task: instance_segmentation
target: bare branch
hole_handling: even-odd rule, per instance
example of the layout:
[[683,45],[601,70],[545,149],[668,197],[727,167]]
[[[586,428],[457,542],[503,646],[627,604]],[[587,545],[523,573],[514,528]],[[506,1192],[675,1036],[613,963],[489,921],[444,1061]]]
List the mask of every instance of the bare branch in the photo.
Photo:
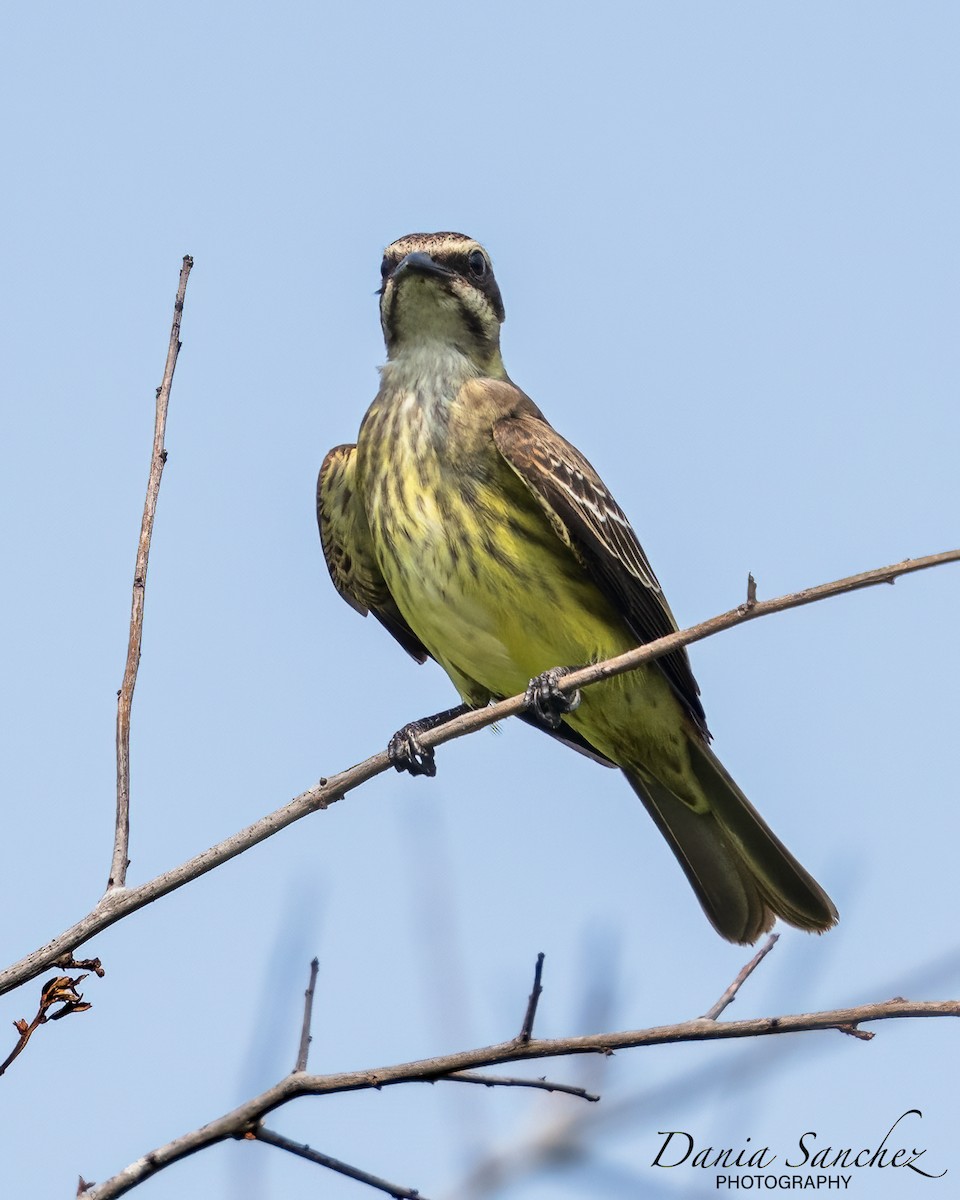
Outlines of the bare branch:
[[722,1013],[735,999],[741,987],[779,940],[779,933],[772,933],[756,954],[744,967],[714,1005],[704,1014],[702,1019],[711,1020],[716,1020]]
[[533,986],[528,999],[527,1007],[518,1040],[522,1042],[530,1042],[539,1000],[542,993],[541,979],[544,960],[544,953],[540,952],[537,957]]
[[207,1147],[229,1139],[255,1136],[262,1117],[299,1097],[375,1089],[411,1082],[440,1082],[462,1072],[510,1062],[588,1054],[609,1054],[617,1050],[664,1044],[748,1038],[831,1029],[846,1032],[864,1022],[921,1017],[960,1017],[960,1001],[913,1002],[897,999],[882,1003],[811,1013],[726,1022],[698,1018],[681,1023],[642,1030],[605,1033],[565,1038],[522,1041],[517,1037],[500,1044],[382,1068],[328,1075],[292,1074],[227,1114],[150,1152],[87,1193],[91,1200],[113,1200],[167,1167]]
[[166,361],[161,384],[157,390],[153,447],[137,551],[132,594],[130,626],[125,667],[118,699],[116,731],[117,799],[114,847],[107,889],[124,888],[129,857],[130,753],[130,728],[132,705],[140,659],[144,612],[145,590],[149,555],[162,472],[167,456],[164,439],[169,398],[180,345],[179,334],[186,287],[193,261],[189,255],[183,257]]
[[310,965],[310,973],[309,982],[304,995],[304,1010],[299,1049],[294,1071],[299,1072],[305,1071],[307,1066],[309,1047],[312,1040],[311,1033],[312,1009],[319,966],[318,958],[314,957]]
[[276,1146],[298,1156],[384,1192],[397,1200],[428,1200],[419,1191],[392,1184],[381,1178],[361,1170],[333,1157],[317,1151],[306,1145],[295,1142],[278,1133],[260,1127],[250,1136],[256,1140]]
[[[267,815],[205,851],[137,887],[109,890],[85,917],[44,945],[0,973],[0,995],[48,970],[56,959],[135,911],[176,890],[318,809],[325,809],[372,778],[393,768],[384,750],[301,793],[283,807]],[[558,685],[565,693],[631,670],[686,645],[748,621],[866,587],[894,581],[898,576],[960,560],[960,549],[902,562],[766,601],[759,601],[750,609],[744,605],[689,628],[644,645],[618,657],[565,674]],[[422,734],[423,745],[435,746],[469,734],[525,710],[525,696],[520,695],[465,714]]]
[[444,1081],[462,1082],[492,1087],[518,1087],[542,1090],[569,1095],[596,1103],[601,1099],[598,1094],[592,1093],[581,1087],[548,1080],[543,1077],[531,1079],[532,1078],[505,1076],[495,1076],[484,1073],[474,1073],[460,1072],[442,1077]]

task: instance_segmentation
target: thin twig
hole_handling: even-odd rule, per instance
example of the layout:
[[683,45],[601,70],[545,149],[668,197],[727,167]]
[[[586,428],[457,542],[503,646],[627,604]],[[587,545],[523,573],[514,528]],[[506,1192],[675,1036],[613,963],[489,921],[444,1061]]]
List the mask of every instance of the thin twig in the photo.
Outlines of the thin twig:
[[167,456],[164,440],[169,397],[180,346],[179,335],[185,292],[193,260],[190,256],[184,256],[179,279],[167,356],[161,384],[156,392],[155,422],[152,453],[136,558],[126,663],[118,699],[116,730],[117,798],[114,847],[107,889],[124,888],[129,858],[130,757],[130,729],[132,705],[140,659],[144,613],[145,590],[149,555],[161,478]]
[[532,1039],[524,1044],[517,1037],[500,1044],[382,1068],[329,1075],[291,1074],[269,1089],[222,1116],[148,1153],[88,1192],[90,1200],[114,1200],[167,1167],[214,1144],[248,1135],[268,1113],[300,1097],[373,1089],[413,1082],[436,1083],[457,1073],[512,1062],[586,1054],[609,1054],[614,1051],[644,1046],[769,1036],[829,1029],[845,1031],[861,1023],[893,1019],[935,1017],[960,1017],[960,1001],[918,1002],[894,1001],[812,1013],[727,1022],[698,1019],[642,1030],[604,1033],[558,1039]]
[[[0,1077],[4,1074],[8,1068],[25,1048],[33,1034],[41,1025],[77,1012],[88,1011],[93,1005],[84,1001],[82,995],[75,988],[87,975],[82,975],[75,978],[65,976],[53,978],[43,985],[40,1003],[37,1014],[29,1024],[23,1018],[13,1023],[19,1034],[18,1040],[12,1051],[0,1066]],[[63,1007],[54,1012],[50,1010],[58,1003]]]
[[764,958],[768,955],[779,939],[779,933],[772,933],[764,944],[751,960],[743,967],[734,980],[711,1008],[704,1014],[702,1019],[711,1020],[716,1020],[722,1013],[735,999],[742,985],[756,969]]
[[542,993],[541,979],[544,960],[544,953],[540,952],[537,957],[535,969],[533,986],[529,998],[522,1026],[517,1039],[521,1042],[529,1042],[531,1038],[539,1000]]
[[581,1087],[548,1080],[543,1077],[533,1079],[529,1078],[509,1076],[495,1076],[484,1073],[457,1072],[443,1077],[442,1081],[462,1082],[490,1087],[516,1087],[529,1088],[569,1095],[592,1102],[598,1102],[600,1098],[599,1094],[592,1093]]
[[[57,958],[128,915],[189,883],[313,812],[327,808],[370,779],[393,768],[386,751],[381,751],[355,766],[322,780],[283,806],[203,852],[137,887],[108,891],[90,913],[44,945],[0,972],[0,995],[46,971]],[[760,601],[748,610],[745,605],[601,663],[565,675],[557,686],[567,692],[631,670],[691,643],[706,638],[744,622],[862,588],[890,582],[901,575],[960,560],[960,549],[898,563],[767,601]],[[420,735],[424,745],[436,746],[471,733],[525,710],[525,697],[520,695],[461,716]]]
[[370,1186],[400,1200],[428,1200],[419,1191],[392,1184],[386,1180],[354,1167],[342,1161],[287,1138],[282,1135],[261,1126],[256,1129],[251,1136],[256,1140],[275,1146],[288,1152]]
[[309,982],[304,995],[304,1009],[299,1049],[294,1071],[299,1072],[305,1071],[307,1066],[309,1047],[312,1040],[311,1033],[312,1010],[319,965],[318,957],[314,957],[310,965],[310,973]]

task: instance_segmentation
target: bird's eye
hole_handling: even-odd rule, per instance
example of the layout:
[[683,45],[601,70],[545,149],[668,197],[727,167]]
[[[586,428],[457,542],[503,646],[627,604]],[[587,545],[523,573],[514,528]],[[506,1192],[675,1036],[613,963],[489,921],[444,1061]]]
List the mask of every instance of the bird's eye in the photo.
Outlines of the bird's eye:
[[488,267],[487,261],[482,251],[478,250],[473,250],[468,256],[467,261],[471,274],[476,278],[481,279],[486,275]]
[[382,279],[386,280],[391,271],[391,264],[389,256],[385,255],[382,261],[380,270]]

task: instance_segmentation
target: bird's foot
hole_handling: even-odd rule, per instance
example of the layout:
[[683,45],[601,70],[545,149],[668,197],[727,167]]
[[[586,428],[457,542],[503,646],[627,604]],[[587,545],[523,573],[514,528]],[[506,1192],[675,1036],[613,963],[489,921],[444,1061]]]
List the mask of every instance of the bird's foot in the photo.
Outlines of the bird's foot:
[[548,670],[530,681],[525,692],[525,706],[551,729],[556,729],[560,726],[563,716],[577,709],[581,702],[581,694],[578,689],[571,694],[565,694],[559,686],[559,681],[575,669],[570,667],[559,667]]
[[419,737],[425,731],[423,722],[415,721],[408,724],[394,734],[388,742],[387,753],[392,766],[399,772],[405,771],[414,776],[421,775],[432,777],[436,775],[435,753],[433,748],[424,746]]
[[424,745],[421,740],[422,734],[470,710],[470,706],[466,704],[408,723],[390,738],[387,749],[388,757],[391,764],[398,772],[407,772],[413,776],[424,775],[433,778],[436,774],[435,752],[432,747]]

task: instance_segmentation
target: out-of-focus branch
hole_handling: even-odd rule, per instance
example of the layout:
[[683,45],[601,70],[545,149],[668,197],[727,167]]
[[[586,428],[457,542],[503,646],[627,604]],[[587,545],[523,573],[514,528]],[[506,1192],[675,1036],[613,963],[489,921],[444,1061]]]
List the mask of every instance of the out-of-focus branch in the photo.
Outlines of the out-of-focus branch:
[[686,1042],[750,1038],[829,1029],[847,1032],[865,1022],[914,1017],[960,1017],[960,1001],[912,1002],[897,998],[886,1002],[821,1012],[724,1022],[701,1017],[681,1023],[642,1030],[603,1033],[569,1038],[522,1040],[518,1037],[500,1044],[377,1069],[327,1075],[295,1073],[223,1116],[154,1150],[86,1193],[90,1200],[114,1200],[167,1167],[210,1146],[229,1139],[256,1137],[263,1117],[299,1097],[381,1088],[403,1083],[445,1081],[455,1073],[505,1063],[584,1054],[608,1054],[621,1049]]
[[[0,995],[46,971],[56,959],[135,911],[176,890],[317,810],[325,809],[372,778],[393,768],[385,750],[311,787],[280,808],[183,863],[136,887],[109,890],[86,916],[46,944],[0,972]],[[564,675],[558,686],[566,693],[633,669],[691,643],[706,638],[743,622],[881,583],[891,583],[902,575],[960,560],[960,548],[902,562],[773,599],[739,607],[691,627],[639,647],[623,655]],[[424,746],[435,746],[466,735],[525,710],[525,696],[519,695],[458,717],[421,735]]]
[[[520,1187],[527,1180],[555,1167],[561,1159],[569,1171],[595,1162],[599,1140],[620,1136],[632,1137],[641,1125],[652,1123],[679,1103],[686,1112],[719,1108],[729,1117],[732,1105],[743,1104],[760,1074],[769,1073],[771,1060],[762,1041],[747,1038],[736,1050],[730,1049],[721,1062],[709,1057],[691,1058],[697,1065],[685,1071],[671,1073],[670,1079],[645,1079],[644,1073],[635,1072],[633,1088],[618,1088],[618,1094],[598,1106],[544,1105],[537,1108],[538,1118],[517,1129],[513,1137],[477,1158],[463,1176],[450,1184],[444,1195],[450,1200],[481,1200]],[[900,972],[873,990],[880,994],[928,991],[940,988],[944,981],[956,976],[960,955],[955,948],[905,974]],[[781,1073],[800,1057],[808,1066],[814,1056],[830,1053],[831,1039],[819,1039],[796,1039],[778,1047],[777,1070]],[[653,1182],[637,1177],[627,1194],[667,1196],[668,1190],[657,1189]],[[603,1004],[592,1004],[581,1019],[586,1028],[597,1028],[609,1022],[591,1018],[595,1008],[609,1005],[610,995],[602,987]],[[581,1059],[582,1066],[602,1071],[607,1060]],[[616,975],[610,964],[605,964],[603,985]],[[747,966],[756,970],[756,956]]]
[[542,993],[542,972],[545,954],[540,952],[537,958],[532,989],[528,1001],[522,1026],[518,1037],[521,1042],[529,1042],[532,1036],[532,1032],[539,1000]]
[[600,1100],[600,1096],[579,1086],[555,1082],[542,1077],[534,1078],[492,1075],[481,1073],[460,1072],[444,1076],[444,1081],[471,1083],[489,1087],[514,1087],[538,1090],[568,1095],[595,1103]]
[[169,398],[180,345],[179,334],[186,287],[193,261],[192,257],[184,255],[176,296],[167,356],[161,384],[156,391],[155,421],[152,454],[137,551],[132,593],[131,615],[125,669],[118,697],[116,730],[117,796],[114,847],[107,889],[124,888],[129,858],[130,759],[130,730],[132,706],[140,659],[143,627],[146,578],[157,503],[162,474],[167,457],[164,441]]
[[352,1166],[334,1157],[315,1150],[307,1145],[301,1144],[273,1131],[260,1127],[250,1137],[255,1140],[269,1144],[369,1186],[399,1200],[429,1200],[420,1191],[393,1184],[384,1179]]
[[294,1070],[296,1072],[302,1072],[306,1070],[310,1044],[312,1040],[311,1032],[312,1012],[314,998],[319,967],[319,961],[315,956],[310,965],[310,977],[304,996],[304,1010],[298,1054]]

